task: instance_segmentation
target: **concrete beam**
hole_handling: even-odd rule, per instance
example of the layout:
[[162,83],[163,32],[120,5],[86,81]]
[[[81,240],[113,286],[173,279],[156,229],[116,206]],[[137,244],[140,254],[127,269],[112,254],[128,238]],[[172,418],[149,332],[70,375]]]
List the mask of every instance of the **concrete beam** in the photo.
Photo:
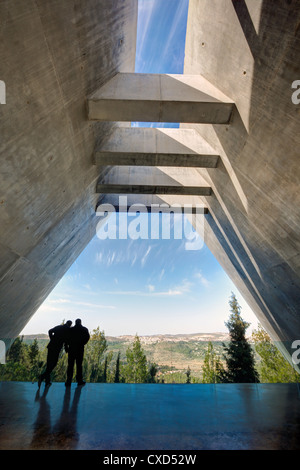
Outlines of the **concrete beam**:
[[203,196],[210,196],[212,192],[211,187],[186,186],[182,186],[144,185],[137,185],[129,184],[131,185],[121,184],[106,184],[98,183],[96,192],[102,194],[158,194],[162,195]]
[[193,129],[170,129],[121,127],[115,129],[111,135],[95,150],[95,164],[100,165],[157,166],[188,167],[194,167],[215,168],[218,162],[219,156],[211,146]]
[[88,98],[88,116],[90,120],[107,121],[130,121],[153,122],[204,123],[219,124],[228,124],[234,107],[234,102],[202,76],[198,75],[119,73]]

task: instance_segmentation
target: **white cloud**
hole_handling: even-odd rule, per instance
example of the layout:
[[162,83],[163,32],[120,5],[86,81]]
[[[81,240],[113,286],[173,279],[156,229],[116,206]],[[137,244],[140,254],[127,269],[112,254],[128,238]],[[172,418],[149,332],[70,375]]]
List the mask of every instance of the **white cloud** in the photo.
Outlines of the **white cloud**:
[[161,53],[162,59],[161,57],[162,62],[169,52],[172,41],[174,41],[174,35],[175,35],[179,25],[182,20],[182,17],[185,12],[186,8],[185,2],[179,1],[181,2],[177,2],[177,7],[173,23],[168,35],[168,40],[165,42],[164,47]]
[[115,251],[109,252],[106,259],[106,263],[107,267],[108,267],[115,263],[114,262],[116,257],[116,252]]
[[137,61],[142,61],[144,44],[146,39],[147,39],[149,26],[152,20],[153,12],[157,5],[157,2],[152,0],[139,0],[138,5],[138,26],[139,48],[139,56],[137,57]]
[[151,247],[149,246],[146,252],[142,258],[141,261],[141,265],[143,268],[145,264],[148,256],[151,250]]
[[195,277],[201,284],[202,285],[206,288],[210,287],[211,283],[205,278],[201,272],[200,270],[199,272],[195,273]]
[[[65,310],[65,307],[61,306],[61,304],[66,305],[64,304],[68,304],[73,307],[80,307],[108,309],[115,309],[116,307],[112,305],[106,305],[94,303],[78,301],[77,300],[73,300],[62,298],[58,298],[60,299],[46,300],[39,309],[39,310],[43,309],[44,310],[52,310],[54,311]],[[56,307],[54,306],[57,305]]]
[[147,291],[111,291],[105,293],[111,295],[117,296],[115,295],[134,296],[159,297],[172,296],[180,296],[185,294],[191,291],[192,283],[185,279],[184,279],[181,284],[167,290],[163,291],[156,291],[154,285],[150,284],[147,285]]

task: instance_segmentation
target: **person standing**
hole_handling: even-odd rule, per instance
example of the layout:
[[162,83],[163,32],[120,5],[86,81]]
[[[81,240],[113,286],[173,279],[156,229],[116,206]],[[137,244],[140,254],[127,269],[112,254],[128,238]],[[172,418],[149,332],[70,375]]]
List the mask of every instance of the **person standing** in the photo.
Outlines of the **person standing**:
[[47,357],[47,362],[45,371],[40,375],[38,382],[38,387],[40,388],[42,381],[45,380],[45,385],[47,386],[51,385],[50,378],[50,374],[57,364],[62,347],[67,345],[69,332],[71,328],[72,321],[68,320],[65,324],[59,325],[49,330],[48,334],[49,334],[50,341],[47,346],[48,350]]
[[67,379],[65,383],[66,386],[71,386],[73,376],[74,366],[76,361],[76,380],[78,385],[85,385],[82,374],[82,365],[84,354],[84,347],[90,339],[89,331],[86,327],[82,326],[81,319],[76,319],[74,327],[69,330],[68,345],[67,350],[68,354],[68,358]]

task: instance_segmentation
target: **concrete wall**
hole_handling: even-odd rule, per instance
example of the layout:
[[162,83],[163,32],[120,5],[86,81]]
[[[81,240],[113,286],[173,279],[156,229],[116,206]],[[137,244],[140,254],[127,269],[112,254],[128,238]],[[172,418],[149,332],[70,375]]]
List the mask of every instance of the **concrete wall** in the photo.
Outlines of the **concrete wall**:
[[300,133],[300,106],[292,103],[292,82],[300,77],[300,2],[295,0],[191,0],[189,8],[184,72],[188,74],[201,74],[224,93],[235,101],[238,110],[229,126],[211,125],[182,125],[197,130],[222,157],[218,169],[198,170],[213,189],[215,195],[205,200],[210,212],[206,217],[205,228],[205,242],[232,279],[273,339],[285,342],[288,350],[293,339],[300,339],[300,286],[299,267],[300,195],[299,188],[300,174],[299,155]]
[[25,0],[11,0],[0,4],[0,79],[6,83],[6,104],[0,106],[0,156],[1,160],[0,195],[0,338],[16,337],[24,326],[95,233],[96,220],[95,211],[97,196],[95,189],[99,171],[93,164],[93,152],[96,142],[111,130],[114,124],[88,122],[85,98],[119,72],[133,72],[135,60],[137,0]]

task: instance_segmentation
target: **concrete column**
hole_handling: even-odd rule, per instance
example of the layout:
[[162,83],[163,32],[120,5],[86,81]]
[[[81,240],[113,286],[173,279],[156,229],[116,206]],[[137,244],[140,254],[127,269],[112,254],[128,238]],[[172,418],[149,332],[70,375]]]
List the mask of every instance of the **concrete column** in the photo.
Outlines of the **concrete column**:
[[125,73],[119,73],[88,98],[88,116],[90,120],[107,121],[130,121],[153,122],[199,123],[228,124],[234,107],[234,102],[201,75],[185,75]]
[[191,129],[168,129],[146,128],[136,128],[132,127],[124,128],[119,127],[115,129],[108,139],[102,142],[95,152],[95,163],[99,165],[162,166],[185,167],[196,167],[215,168],[218,162],[219,156],[214,150],[198,133]]

